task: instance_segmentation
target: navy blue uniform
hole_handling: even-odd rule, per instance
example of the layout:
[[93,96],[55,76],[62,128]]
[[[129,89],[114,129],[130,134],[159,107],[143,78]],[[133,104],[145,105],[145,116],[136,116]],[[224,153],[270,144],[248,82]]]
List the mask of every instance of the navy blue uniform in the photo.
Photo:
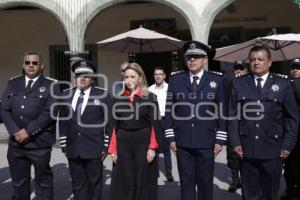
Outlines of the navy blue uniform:
[[61,145],[65,152],[69,163],[73,187],[74,199],[102,199],[102,176],[103,172],[102,156],[102,152],[107,150],[109,138],[108,133],[111,133],[109,122],[110,122],[110,118],[109,114],[111,110],[111,104],[112,100],[107,91],[93,86],[91,86],[91,90],[89,95],[88,102],[81,116],[77,116],[76,112],[74,112],[71,106],[74,94],[77,88],[65,90],[62,95],[64,98],[61,104],[61,107],[59,115],[59,132]]
[[[36,194],[38,199],[53,199],[53,180],[51,168],[49,167],[51,147],[55,142],[55,122],[51,117],[51,105],[56,101],[53,95],[51,95],[51,91],[58,95],[59,93],[58,87],[51,87],[53,81],[40,75],[32,87],[28,90],[25,89],[25,76],[15,77],[8,82],[7,87],[3,95],[1,110],[1,117],[10,135],[8,153],[8,158],[13,184],[14,182],[15,199],[30,199],[31,190],[30,189],[30,174],[31,164],[33,164],[35,171]],[[14,138],[14,134],[24,127],[29,135],[29,139],[21,144],[17,143]],[[54,111],[52,114],[55,115]]]
[[[292,196],[294,195],[298,197],[300,196],[300,188],[299,190],[300,182],[300,173],[299,169],[300,165],[300,138],[299,129],[298,131],[298,135],[296,144],[294,148],[288,158],[285,160],[284,165],[284,175],[287,187],[287,191],[286,189],[287,194],[291,195]],[[298,78],[294,78],[296,79],[291,79],[291,87],[292,85],[294,95],[296,98],[297,103],[299,112],[300,114],[300,79]]]
[[181,72],[170,77],[167,99],[165,121],[165,136],[170,143],[176,141],[177,149],[177,156],[181,187],[181,200],[195,200],[195,187],[197,184],[198,194],[198,199],[212,199],[214,163],[214,145],[218,144],[222,145],[226,143],[227,134],[226,131],[226,122],[219,117],[220,105],[223,105],[225,100],[222,79],[219,75],[204,71],[195,93],[193,92],[189,72]]
[[288,80],[275,74],[269,73],[260,96],[258,95],[253,75],[245,75],[234,79],[233,84],[232,93],[229,105],[229,115],[238,117],[229,122],[229,128],[228,132],[230,137],[230,142],[233,148],[241,145],[244,157],[241,161],[241,172],[243,197],[247,200],[250,199],[260,199],[261,192],[265,199],[278,199],[278,192],[280,184],[280,180],[282,167],[282,162],[280,155],[282,149],[289,151],[293,149],[296,141],[298,125],[298,108]]

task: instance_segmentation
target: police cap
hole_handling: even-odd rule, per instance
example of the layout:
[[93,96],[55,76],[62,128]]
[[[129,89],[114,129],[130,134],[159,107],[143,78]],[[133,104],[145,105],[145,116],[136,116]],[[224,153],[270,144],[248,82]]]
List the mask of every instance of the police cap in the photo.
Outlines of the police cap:
[[294,59],[293,59],[290,64],[290,68],[293,68],[291,69],[295,68],[300,69],[300,58],[299,57]]
[[233,65],[233,69],[234,71],[237,70],[243,70],[247,68],[246,65],[246,63],[245,62],[241,60],[236,60],[238,61],[235,61]]
[[196,41],[187,41],[183,46],[182,51],[184,55],[184,56],[193,55],[202,55],[209,56],[211,51],[210,47],[200,42]]
[[73,73],[75,73],[75,75],[86,74],[94,74],[96,70],[96,66],[94,65],[90,62],[86,60],[79,60],[75,62],[71,67]]

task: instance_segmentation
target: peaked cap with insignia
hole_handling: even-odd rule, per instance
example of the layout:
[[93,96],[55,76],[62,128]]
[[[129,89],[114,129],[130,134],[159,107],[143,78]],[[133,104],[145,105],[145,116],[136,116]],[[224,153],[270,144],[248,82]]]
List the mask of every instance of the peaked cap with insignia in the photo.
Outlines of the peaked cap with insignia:
[[75,75],[86,74],[94,74],[96,70],[96,66],[94,65],[90,62],[86,60],[79,60],[75,62],[71,67],[73,73],[75,73]]

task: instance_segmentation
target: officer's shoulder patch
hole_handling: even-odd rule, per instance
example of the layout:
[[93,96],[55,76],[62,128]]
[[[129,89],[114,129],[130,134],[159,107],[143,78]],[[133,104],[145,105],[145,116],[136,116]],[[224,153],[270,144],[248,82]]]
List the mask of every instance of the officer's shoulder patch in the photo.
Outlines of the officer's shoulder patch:
[[17,75],[19,76],[11,77],[10,80],[12,80],[18,78],[24,75]]
[[286,75],[274,73],[274,75],[280,78],[287,79],[288,79],[288,76]]
[[108,89],[100,87],[95,87],[95,88],[107,91]]
[[245,77],[249,75],[248,73],[244,74],[239,74],[235,75],[236,78]]
[[170,73],[171,76],[182,73],[185,71],[183,70],[178,70],[180,71],[175,71]]
[[220,76],[223,76],[223,73],[222,72],[212,71],[207,71],[208,73]]
[[52,81],[57,82],[59,80],[49,77],[44,77],[47,79]]

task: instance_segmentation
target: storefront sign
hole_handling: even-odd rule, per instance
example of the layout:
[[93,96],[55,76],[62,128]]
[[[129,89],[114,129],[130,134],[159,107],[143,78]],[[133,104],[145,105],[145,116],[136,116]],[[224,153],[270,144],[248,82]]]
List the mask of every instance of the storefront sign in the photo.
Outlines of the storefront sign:
[[267,20],[267,16],[255,16],[253,17],[237,17],[227,18],[215,19],[214,23],[217,24],[232,24],[243,23],[260,22],[264,22],[264,24]]

